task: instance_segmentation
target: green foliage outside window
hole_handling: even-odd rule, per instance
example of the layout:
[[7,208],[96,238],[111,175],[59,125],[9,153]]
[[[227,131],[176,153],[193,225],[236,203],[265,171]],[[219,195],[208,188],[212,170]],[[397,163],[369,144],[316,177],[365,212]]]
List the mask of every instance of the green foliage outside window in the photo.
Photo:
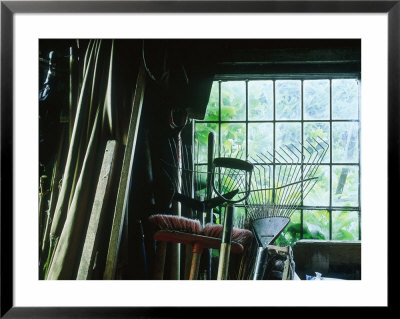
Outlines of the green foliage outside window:
[[[275,242],[280,245],[291,245],[301,238],[320,239],[359,240],[359,179],[359,156],[358,83],[356,79],[323,79],[319,80],[272,80],[247,81],[247,102],[246,100],[246,81],[214,81],[204,121],[195,121],[195,163],[207,164],[207,145],[209,132],[214,132],[217,144],[216,153],[220,155],[241,152],[250,159],[255,157],[257,153],[273,152],[273,144],[277,148],[289,143],[296,144],[302,140],[320,137],[331,145],[317,172],[319,180],[303,202],[303,207],[294,213],[289,224]],[[244,218],[246,212],[242,208],[236,215]],[[228,124],[224,121],[235,121]],[[246,102],[248,111],[246,115]],[[274,116],[277,122],[273,122]]]

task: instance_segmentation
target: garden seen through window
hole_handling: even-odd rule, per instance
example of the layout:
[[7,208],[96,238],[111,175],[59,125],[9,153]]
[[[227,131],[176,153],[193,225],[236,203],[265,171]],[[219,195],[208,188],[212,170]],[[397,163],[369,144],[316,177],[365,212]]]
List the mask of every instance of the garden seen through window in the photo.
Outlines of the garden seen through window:
[[[308,139],[320,137],[330,145],[317,171],[318,181],[292,216],[289,224],[275,242],[280,245],[292,245],[297,239],[361,240],[360,173],[360,132],[359,99],[360,82],[358,78],[300,78],[298,79],[226,80],[217,80],[213,82],[205,117],[202,121],[197,120],[194,124],[194,158],[196,169],[205,171],[207,164],[207,145],[209,132],[214,132],[216,139],[216,156],[241,152],[247,160],[261,153],[265,154],[284,145],[303,143]],[[238,204],[235,219],[246,215],[246,209]]]

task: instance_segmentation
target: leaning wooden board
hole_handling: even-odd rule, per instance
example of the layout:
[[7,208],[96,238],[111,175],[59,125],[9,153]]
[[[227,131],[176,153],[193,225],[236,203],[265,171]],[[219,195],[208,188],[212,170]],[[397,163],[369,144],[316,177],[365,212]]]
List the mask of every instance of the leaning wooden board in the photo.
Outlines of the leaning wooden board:
[[115,208],[108,249],[103,279],[108,280],[114,279],[117,259],[121,236],[122,235],[123,223],[125,216],[128,192],[132,171],[132,167],[139,123],[142,108],[145,86],[145,71],[142,63],[139,68],[139,69],[133,101],[132,109],[125,150],[122,166]]
[[93,205],[90,217],[88,228],[78,271],[77,279],[82,280],[93,279],[92,274],[95,267],[100,237],[104,234],[100,231],[104,223],[110,191],[110,187],[112,187],[113,176],[115,175],[114,169],[116,164],[117,157],[118,145],[115,140],[108,141],[106,146],[99,178]]

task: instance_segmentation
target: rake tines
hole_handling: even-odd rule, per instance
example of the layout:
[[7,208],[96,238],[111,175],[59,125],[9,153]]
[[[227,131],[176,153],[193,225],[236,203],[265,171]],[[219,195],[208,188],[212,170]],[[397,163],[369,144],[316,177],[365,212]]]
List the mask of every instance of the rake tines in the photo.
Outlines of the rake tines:
[[298,207],[302,205],[304,199],[314,186],[318,179],[316,175],[319,166],[323,160],[329,146],[326,142],[319,138],[309,138],[303,143],[301,143],[297,146],[293,144],[281,146],[277,151],[258,154],[252,160],[255,167],[253,177],[250,194],[246,201],[247,212],[247,223],[252,225],[259,247],[256,258],[253,280],[262,278],[263,271],[261,270],[262,256],[267,245],[273,242],[286,226],[289,222],[291,216]]
[[251,159],[255,166],[250,196],[247,201],[248,215],[249,219],[253,220],[258,218],[279,216],[290,217],[293,212],[302,202],[317,181],[316,173],[328,149],[328,144],[321,139],[310,138],[305,141],[305,144],[299,143],[299,147],[293,144],[283,146],[271,153],[258,154]]

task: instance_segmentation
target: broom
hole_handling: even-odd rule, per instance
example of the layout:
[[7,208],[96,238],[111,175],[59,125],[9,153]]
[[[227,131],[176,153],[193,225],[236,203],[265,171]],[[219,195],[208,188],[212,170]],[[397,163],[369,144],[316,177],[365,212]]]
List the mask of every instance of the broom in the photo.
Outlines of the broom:
[[[189,280],[196,280],[198,276],[198,272],[200,263],[200,259],[204,249],[220,249],[221,241],[223,234],[223,229],[221,225],[214,225],[208,224],[203,228],[198,220],[194,220],[188,218],[169,215],[156,214],[149,217],[149,221],[159,229],[154,235],[154,239],[160,242],[167,242],[178,243],[192,246],[192,258],[189,277]],[[246,229],[233,228],[232,235],[231,251],[238,254],[244,252],[244,246],[252,237],[252,232]],[[162,278],[162,274],[156,273],[156,278]],[[159,265],[156,269],[160,270],[164,268]],[[163,263],[162,258],[158,263]]]

